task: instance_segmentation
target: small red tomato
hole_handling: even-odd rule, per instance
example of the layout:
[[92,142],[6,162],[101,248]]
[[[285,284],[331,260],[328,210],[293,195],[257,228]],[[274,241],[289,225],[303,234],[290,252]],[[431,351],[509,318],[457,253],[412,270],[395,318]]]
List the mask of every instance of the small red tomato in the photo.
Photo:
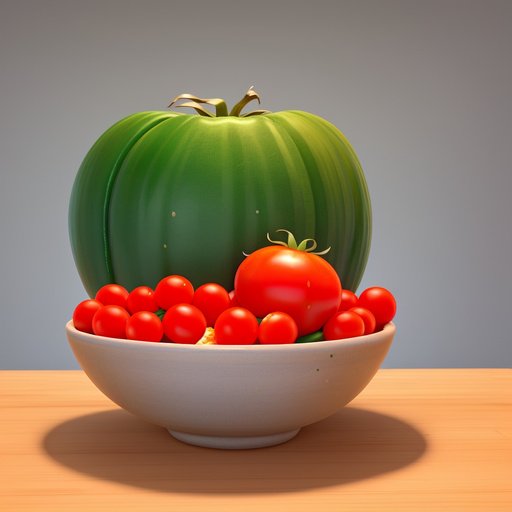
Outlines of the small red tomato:
[[375,317],[377,328],[380,328],[389,322],[394,318],[396,311],[396,301],[392,294],[386,289],[382,287],[370,287],[363,291],[360,295],[357,305],[371,311]]
[[139,286],[132,290],[129,294],[127,300],[127,308],[130,313],[133,314],[140,311],[145,311],[154,312],[159,309],[155,299],[155,293],[150,287],[146,286]]
[[89,299],[83,301],[77,305],[74,311],[73,316],[73,324],[75,328],[81,331],[93,334],[92,320],[95,314],[103,305],[98,301],[93,299]]
[[128,297],[129,293],[123,286],[116,284],[108,284],[103,286],[98,290],[96,294],[95,299],[100,302],[104,305],[114,305],[126,308],[126,301]]
[[254,314],[245,308],[237,307],[233,307],[226,310],[220,314],[215,324],[215,338],[218,344],[227,345],[247,345],[256,343],[258,333],[258,322]]
[[296,341],[298,334],[298,329],[297,325],[291,316],[282,312],[274,312],[265,316],[259,325],[258,335],[258,339],[261,344],[288,344],[293,343]]
[[375,331],[376,323],[375,317],[371,311],[365,308],[357,306],[347,310],[358,314],[362,318],[364,323],[365,327],[364,333],[365,335],[373,333]]
[[115,305],[104,305],[95,314],[92,321],[92,325],[94,334],[101,336],[117,338],[125,338],[126,334],[126,324],[130,316],[128,312],[122,307]]
[[365,327],[363,319],[360,316],[353,312],[345,311],[344,312],[338,313],[333,316],[328,320],[323,329],[324,338],[327,340],[334,340],[354,337],[363,335]]
[[232,306],[229,295],[225,288],[218,284],[212,283],[207,283],[196,289],[193,299],[192,304],[199,308],[205,316],[208,325],[213,327],[218,316],[225,310]]
[[339,306],[338,311],[344,311],[356,306],[358,301],[356,294],[352,291],[343,289],[341,293],[341,301]]
[[203,336],[207,326],[206,320],[202,312],[196,307],[191,304],[183,303],[172,306],[165,314],[162,322],[165,335],[171,341],[177,343],[195,344]]
[[177,304],[186,303],[190,304],[192,302],[194,294],[194,289],[192,284],[189,280],[182,276],[176,275],[172,275],[164,278],[158,283],[155,289],[155,297],[158,307],[167,310]]
[[159,317],[153,313],[148,311],[138,311],[129,318],[126,324],[126,336],[128,339],[135,340],[157,342],[161,342],[163,335],[163,327]]

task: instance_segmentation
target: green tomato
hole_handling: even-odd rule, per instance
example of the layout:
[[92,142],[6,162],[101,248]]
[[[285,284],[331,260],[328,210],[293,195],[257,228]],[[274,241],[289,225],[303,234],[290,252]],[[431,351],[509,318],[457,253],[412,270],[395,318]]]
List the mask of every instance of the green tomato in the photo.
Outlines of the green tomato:
[[[239,105],[228,114],[225,102],[215,100],[218,117],[172,112],[149,111],[133,114],[118,122],[102,135],[87,154],[77,174],[70,199],[69,226],[72,250],[82,282],[91,297],[105,283],[118,283],[130,290],[142,285],[153,288],[164,276],[185,275],[195,287],[212,281],[232,290],[235,273],[245,254],[267,245],[266,234],[281,229],[291,230],[299,239],[314,238],[320,247],[332,247],[325,258],[336,270],[345,289],[355,290],[363,274],[369,251],[371,232],[371,214],[369,194],[361,166],[349,142],[336,127],[318,116],[297,110],[241,116]],[[242,103],[254,99],[256,93],[249,91]]]

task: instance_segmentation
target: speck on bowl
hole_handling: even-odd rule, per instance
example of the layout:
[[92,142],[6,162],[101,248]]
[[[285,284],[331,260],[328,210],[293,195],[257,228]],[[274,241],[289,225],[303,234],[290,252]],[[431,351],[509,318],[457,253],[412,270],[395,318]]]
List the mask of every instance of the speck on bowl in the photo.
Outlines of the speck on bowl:
[[394,323],[388,323],[381,332],[350,339],[299,344],[235,346],[171,344],[124,340],[92,335],[75,330],[71,321],[66,324],[67,337],[77,360],[92,382],[111,400],[134,415],[166,428],[175,438],[190,444],[214,448],[235,449],[258,448],[282,443],[294,437],[302,427],[319,421],[333,414],[359,394],[374,376],[388,351],[395,333]]

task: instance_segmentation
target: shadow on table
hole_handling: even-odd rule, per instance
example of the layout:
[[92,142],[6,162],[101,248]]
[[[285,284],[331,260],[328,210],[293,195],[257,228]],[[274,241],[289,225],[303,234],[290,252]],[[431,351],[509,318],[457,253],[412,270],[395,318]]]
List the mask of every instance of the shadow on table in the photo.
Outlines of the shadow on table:
[[45,435],[42,444],[47,454],[61,464],[81,473],[130,486],[165,492],[177,492],[226,494],[265,492],[284,492],[339,485],[365,479],[403,468],[421,457],[427,446],[426,440],[418,430],[398,418],[354,407],[346,407],[338,413],[318,423],[303,428],[294,439],[278,446],[249,450],[218,450],[191,446],[175,440],[165,429],[151,425],[122,410],[111,410],[83,416],[58,424]]

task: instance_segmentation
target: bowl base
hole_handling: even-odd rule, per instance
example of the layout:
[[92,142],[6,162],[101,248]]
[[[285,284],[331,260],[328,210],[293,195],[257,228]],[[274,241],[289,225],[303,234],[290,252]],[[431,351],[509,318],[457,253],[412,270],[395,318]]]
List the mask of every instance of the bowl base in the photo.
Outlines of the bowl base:
[[175,431],[168,429],[169,433],[175,438],[188,444],[204,447],[220,449],[248,449],[259,448],[277,445],[288,441],[297,435],[301,428],[294,430],[280,433],[261,436],[252,436],[230,437],[199,435]]

